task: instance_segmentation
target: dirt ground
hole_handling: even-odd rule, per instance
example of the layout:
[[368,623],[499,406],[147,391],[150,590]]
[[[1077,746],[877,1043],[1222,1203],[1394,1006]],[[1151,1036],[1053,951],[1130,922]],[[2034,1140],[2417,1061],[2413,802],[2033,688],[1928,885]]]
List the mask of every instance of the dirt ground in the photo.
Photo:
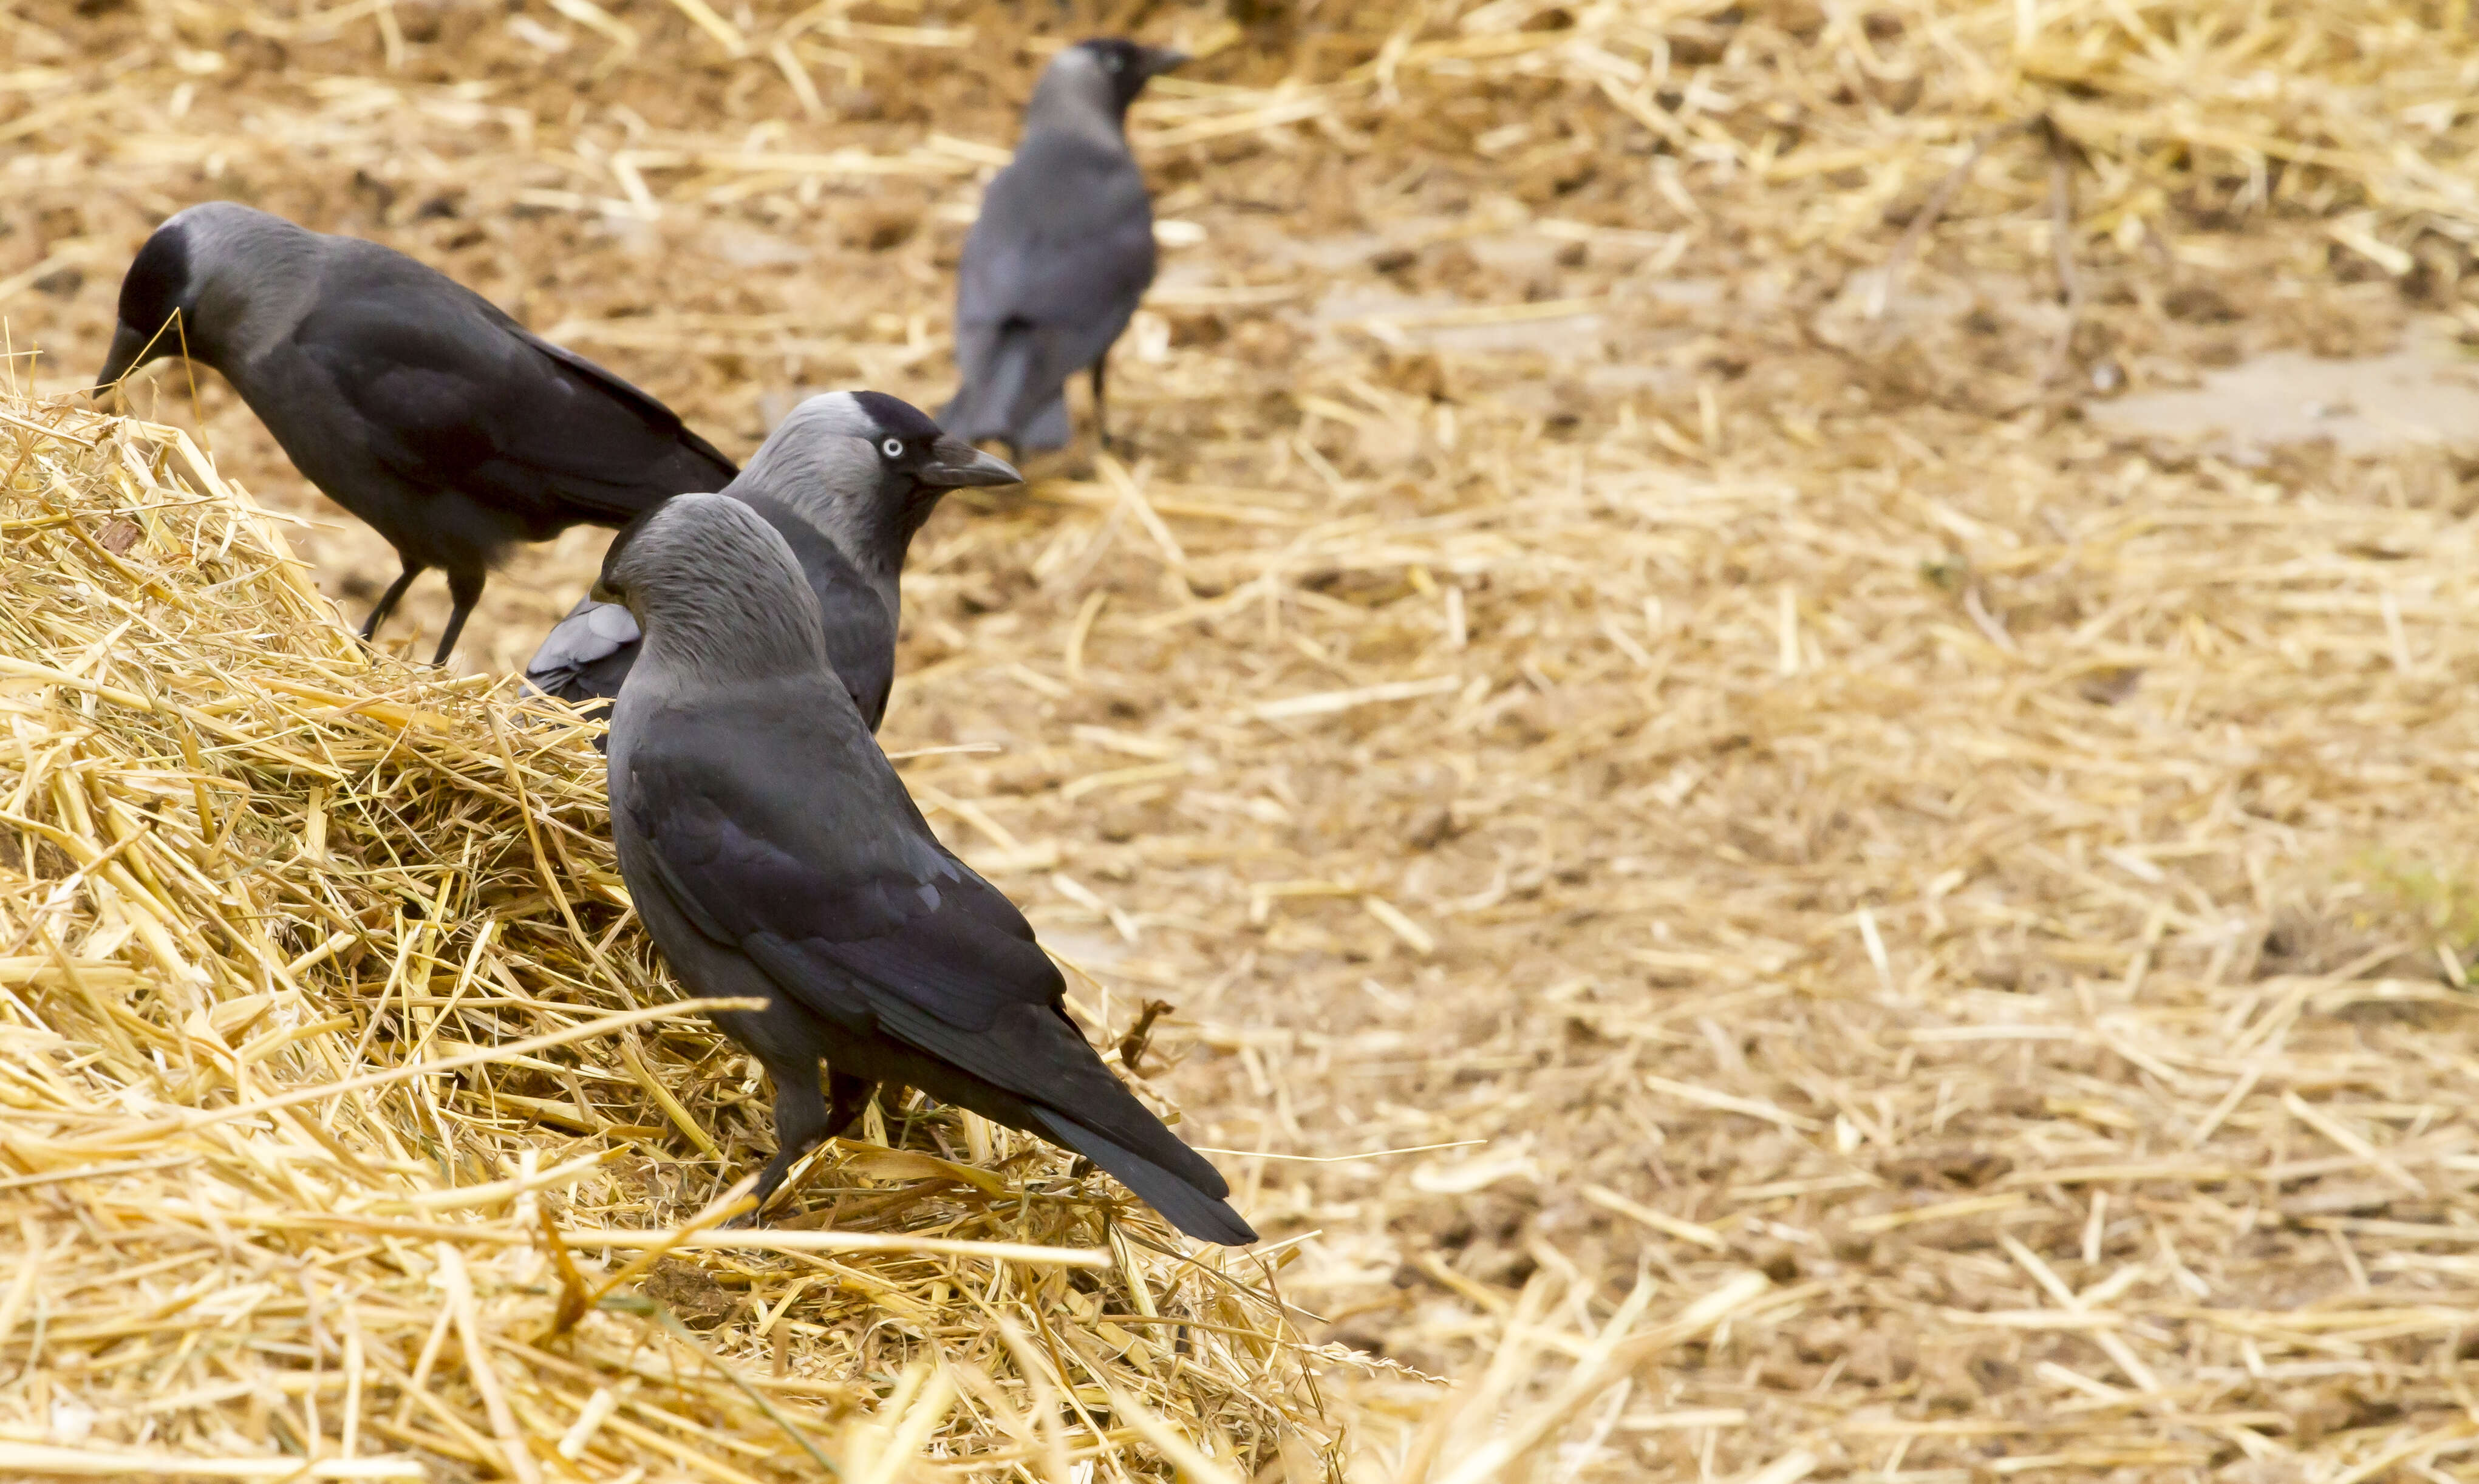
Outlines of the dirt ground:
[[[1168,1000],[1155,1074],[1269,1241],[1306,1237],[1284,1287],[1336,1341],[1438,1377],[1501,1357],[1475,1415],[1520,1414],[1644,1290],[1668,1311],[1752,1268],[1774,1285],[1763,1304],[1588,1398],[1543,1478],[1972,1480],[2026,1472],[2299,1484],[2468,1476],[2479,1429],[2465,1335],[2479,1324],[2479,1046],[2464,969],[2479,929],[2468,846],[2477,726],[2470,263],[2449,191],[2414,212],[2305,155],[2168,149],[2093,121],[2183,91],[2270,138],[2389,88],[2447,99],[2442,115],[2389,112],[2407,158],[2460,161],[2469,37],[2415,6],[2226,14],[2216,6],[1275,4],[1242,18],[1187,6],[421,4],[239,11],[191,0],[18,0],[0,13],[0,307],[42,391],[67,393],[101,362],[120,266],[161,217],[221,196],[406,249],[663,397],[735,457],[805,392],[868,385],[934,408],[953,387],[946,330],[956,249],[1042,58],[1060,39],[1121,25],[1204,53],[1132,121],[1164,223],[1163,280],[1112,364],[1123,464],[1081,442],[1018,492],[951,499],[915,545],[890,747],[940,828],[1104,987],[1113,1022]],[[227,474],[312,523],[300,547],[354,620],[394,572],[385,545],[310,493],[224,385],[171,367],[136,393],[161,419],[199,425]],[[495,580],[457,664],[507,672],[584,586],[604,537],[587,529],[521,554]],[[1336,1369],[1354,1477],[1394,1478],[1407,1449],[1451,1473],[1462,1423],[1416,1375]],[[386,637],[425,653],[446,607],[432,577]],[[2064,270],[2052,227],[2055,172],[2075,183]],[[2061,61],[2108,54],[2116,91],[2079,87]],[[2055,100],[2060,136],[1997,131]],[[1977,174],[1927,205],[1979,138]]]

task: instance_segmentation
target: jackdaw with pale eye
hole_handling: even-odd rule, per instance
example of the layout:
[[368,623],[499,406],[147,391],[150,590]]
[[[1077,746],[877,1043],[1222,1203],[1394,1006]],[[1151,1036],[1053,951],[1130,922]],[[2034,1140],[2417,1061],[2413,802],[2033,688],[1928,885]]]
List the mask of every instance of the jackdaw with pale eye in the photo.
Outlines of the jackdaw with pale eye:
[[637,911],[676,975],[694,995],[767,999],[766,1011],[717,1012],[722,1028],[756,1056],[774,1080],[779,1148],[755,1187],[761,1209],[796,1160],[860,1115],[875,1083],[899,1083],[1085,1154],[1194,1239],[1232,1245],[1255,1241],[1219,1174],[1148,1111],[1101,1061],[1063,1010],[1063,980],[1009,900],[947,851],[928,827],[830,665],[812,585],[783,537],[746,503],[721,496],[684,495],[659,506],[614,541],[598,592],[626,603],[644,634],[639,657],[613,708],[608,769],[612,828],[623,878]]
[[[1020,477],[1010,465],[945,433],[920,410],[889,395],[866,391],[825,394],[805,399],[775,430],[739,476],[720,491],[757,511],[788,542],[819,602],[830,661],[873,731],[882,718],[890,688],[900,614],[900,573],[911,539],[951,488],[1016,483]],[[538,688],[575,704],[616,697],[639,652],[639,632],[626,608],[587,598],[552,629],[526,667],[526,678]]]
[[445,663],[484,588],[490,569],[515,542],[545,540],[578,523],[618,526],[670,495],[721,488],[737,473],[732,463],[656,399],[588,360],[532,335],[486,299],[409,257],[370,241],[320,234],[234,202],[210,202],[179,212],[150,236],[122,281],[115,338],[96,384],[109,388],[143,363],[181,353],[223,374],[311,484],[382,534],[397,551],[402,573],[378,601],[361,632],[370,639],[422,570],[446,572],[454,607],[432,662]]
[[1046,68],[1026,112],[1023,136],[1012,161],[992,179],[960,258],[955,323],[956,354],[963,385],[939,417],[942,424],[966,441],[1003,440],[1013,453],[1062,448],[1071,437],[1062,386],[1079,370],[1090,373],[1097,435],[1106,447],[1105,360],[1155,276],[1157,259],[1150,196],[1125,138],[1125,112],[1150,79],[1188,60],[1185,55],[1116,38],[1088,40],[1061,51]]

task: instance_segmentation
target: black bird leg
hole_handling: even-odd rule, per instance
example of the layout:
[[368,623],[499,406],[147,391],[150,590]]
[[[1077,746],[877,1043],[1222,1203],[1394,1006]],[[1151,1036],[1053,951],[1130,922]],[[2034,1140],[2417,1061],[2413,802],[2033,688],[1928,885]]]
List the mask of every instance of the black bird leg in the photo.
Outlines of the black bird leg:
[[766,1205],[782,1184],[792,1165],[834,1132],[818,1081],[816,1063],[798,1069],[767,1067],[776,1087],[775,1114],[779,1150],[762,1171],[753,1192],[757,1204],[731,1224],[754,1226],[760,1222]]
[[435,666],[445,666],[473,609],[479,600],[486,582],[486,573],[474,571],[468,573],[451,573],[449,578],[453,607],[441,642],[431,663]]
[[1104,357],[1095,361],[1089,371],[1098,444],[1105,452],[1112,450],[1107,424],[1105,387],[1106,350]]
[[813,1071],[805,1081],[798,1073],[783,1074],[768,1068],[779,1091],[775,1110],[779,1152],[765,1167],[754,1191],[758,1204],[732,1224],[758,1225],[767,1203],[779,1190],[793,1164],[831,1136],[838,1135],[857,1123],[877,1089],[877,1084],[861,1077],[831,1070],[826,1080],[832,1106],[821,1095]]
[[366,642],[372,642],[379,627],[392,612],[411,584],[423,569],[422,565],[405,561],[399,576],[382,595],[371,612],[361,632],[361,638]]
[[827,1116],[826,1128],[829,1135],[842,1136],[861,1120],[872,1098],[878,1090],[878,1084],[857,1076],[829,1068],[828,1088],[831,1098],[831,1105]]

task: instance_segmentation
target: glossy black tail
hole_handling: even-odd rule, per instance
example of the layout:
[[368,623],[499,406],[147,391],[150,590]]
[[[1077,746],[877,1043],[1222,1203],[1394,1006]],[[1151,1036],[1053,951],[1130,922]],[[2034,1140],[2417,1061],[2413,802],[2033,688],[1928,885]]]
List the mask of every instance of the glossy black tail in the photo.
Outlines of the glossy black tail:
[[1209,1192],[1190,1173],[1179,1173],[1049,1108],[1035,1107],[1033,1111],[1050,1139],[1082,1154],[1112,1175],[1191,1239],[1226,1245],[1245,1245],[1259,1240],[1253,1229],[1221,1196],[1228,1189],[1223,1179],[1164,1127],[1161,1135],[1186,1156],[1177,1164],[1203,1166],[1214,1189]]

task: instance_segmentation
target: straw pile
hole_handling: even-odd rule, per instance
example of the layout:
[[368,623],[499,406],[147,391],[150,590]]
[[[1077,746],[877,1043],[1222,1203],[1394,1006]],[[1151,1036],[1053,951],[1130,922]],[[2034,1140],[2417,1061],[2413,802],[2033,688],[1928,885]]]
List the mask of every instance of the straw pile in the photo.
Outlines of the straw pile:
[[[1134,116],[1171,246],[1112,382],[1132,460],[1059,459],[1027,495],[951,502],[917,547],[889,745],[940,829],[1023,904],[1112,1033],[1166,1000],[1141,1062],[1291,1261],[1277,1276],[1306,1343],[1344,1344],[1400,1369],[1330,1366],[1267,1445],[1212,1392],[1132,1397],[1270,1477],[1406,1479],[1978,1480],[2025,1473],[2291,1484],[2455,1477],[2479,1444],[2466,1339],[2479,1325],[2473,871],[2473,466],[2451,447],[2207,446],[2111,433],[2100,404],[2285,347],[2356,357],[2471,326],[2478,51],[2461,6],[2286,3],[1295,3],[1083,14],[1210,54]],[[319,10],[134,3],[16,27],[8,315],[76,378],[100,355],[117,265],[162,210],[223,193],[415,250],[662,395],[736,453],[800,391],[867,383],[935,405],[955,248],[1057,22],[1047,5],[352,4]],[[619,975],[606,983],[548,897],[527,919],[574,1005],[660,1004],[593,871],[591,807],[550,781],[562,730],[504,729],[553,864],[510,855],[519,901],[556,883]],[[527,555],[495,585],[466,657],[504,672],[575,596],[598,545],[583,535]],[[199,428],[226,473],[306,513],[297,480],[222,387],[158,377],[152,415]],[[688,1019],[637,1030],[649,1069],[718,1140],[752,1116]],[[421,689],[460,776],[502,787],[479,693]],[[364,532],[304,531],[317,579],[351,593],[390,572]],[[600,1117],[659,1131],[672,1119],[598,1040]],[[779,1454],[785,1446],[723,1385],[699,1424]],[[609,1224],[685,1221],[717,1183],[710,1161],[687,1184]],[[429,890],[485,873],[460,839],[405,858]],[[4,1395],[34,1427],[57,1394],[51,1342]],[[448,1338],[434,1368],[476,1436],[495,1439]],[[701,1342],[762,1387],[745,1313]],[[1003,1382],[1014,1351],[985,1328],[951,1343]],[[365,983],[393,975],[393,905],[374,912]],[[574,1106],[560,1087],[492,1071],[494,1095]],[[898,1394],[825,1362],[874,1419]],[[407,1313],[442,1312],[426,1279],[390,1278]],[[630,1158],[696,1161],[675,1124]],[[268,1296],[225,1334],[301,1313]]]
[[503,688],[368,661],[306,581],[276,528],[175,429],[6,404],[10,466],[0,698],[10,721],[0,898],[2,1231],[10,1261],[0,1328],[19,1369],[0,1412],[0,1472],[171,1472],[231,1477],[426,1477],[424,1458],[511,1478],[642,1476],[648,1465],[728,1483],[778,1475],[895,1478],[919,1455],[1057,1477],[1132,1445],[1192,1462],[1207,1477],[1328,1442],[1268,1262],[1188,1256],[1157,1218],[1069,1172],[1060,1153],[952,1113],[875,1112],[876,1139],[831,1151],[800,1215],[764,1233],[712,1231],[771,1124],[750,1064],[650,972],[608,854],[599,761],[576,724],[512,712]]

